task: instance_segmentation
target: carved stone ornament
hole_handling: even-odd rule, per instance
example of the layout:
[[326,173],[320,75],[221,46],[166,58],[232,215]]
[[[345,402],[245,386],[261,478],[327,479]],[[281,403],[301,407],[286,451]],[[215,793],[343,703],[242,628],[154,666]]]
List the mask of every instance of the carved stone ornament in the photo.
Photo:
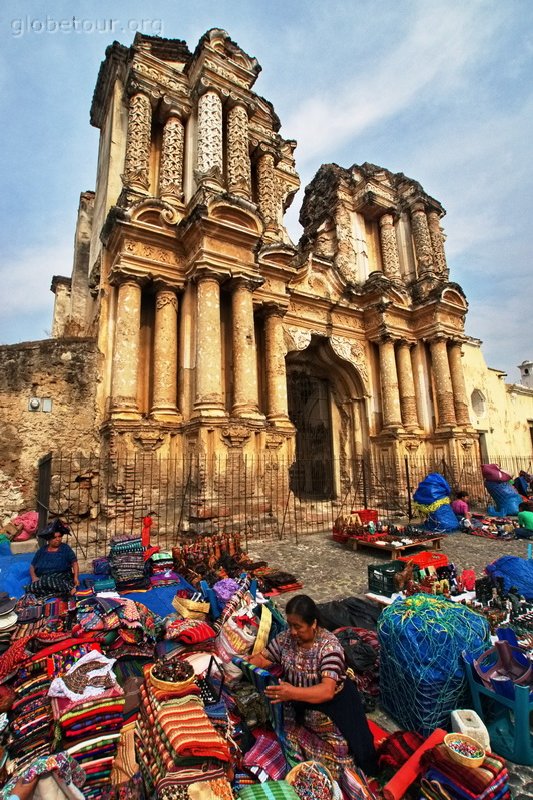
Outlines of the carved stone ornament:
[[267,228],[276,228],[278,204],[278,187],[274,167],[274,158],[271,153],[267,152],[261,155],[257,163],[258,191],[259,208],[266,224]]
[[359,279],[357,267],[357,257],[353,239],[352,222],[349,211],[341,204],[337,207],[336,216],[336,230],[337,248],[335,258],[335,265],[339,273],[345,282],[355,284]]
[[187,95],[187,89],[184,80],[176,80],[163,71],[152,66],[139,59],[135,59],[133,66],[134,72],[151,80],[158,86],[163,87],[177,93]]
[[172,251],[142,242],[128,239],[124,243],[124,252],[132,255],[173,266],[177,265],[177,260],[175,255]]
[[444,235],[437,212],[430,212],[428,215],[428,225],[434,256],[436,272],[440,275],[447,277],[448,271],[444,246]]
[[419,270],[421,274],[430,271],[433,265],[433,253],[427,218],[425,211],[421,209],[415,209],[412,213],[411,218],[411,222],[416,254]]
[[125,168],[122,180],[125,187],[140,188],[147,191],[149,187],[149,164],[151,140],[151,104],[149,98],[144,94],[137,94],[130,98],[128,121],[128,125],[125,164]]
[[420,444],[420,441],[416,439],[412,439],[407,441],[406,441],[404,445],[410,454],[414,454],[419,448]]
[[242,448],[250,436],[250,431],[245,425],[229,425],[221,430],[222,437],[231,448]]
[[384,272],[387,277],[397,281],[400,277],[400,266],[398,246],[393,221],[392,215],[387,214],[380,217],[380,235]]
[[223,163],[222,136],[222,124],[223,120],[221,99],[217,93],[211,90],[201,95],[198,100],[198,134],[197,157],[197,170],[200,175],[207,173],[211,170],[215,169],[222,173]]
[[286,352],[305,350],[309,345],[311,341],[312,332],[310,330],[293,327],[284,327],[284,337],[286,348]]
[[229,191],[249,199],[251,195],[251,168],[248,141],[248,117],[247,112],[243,105],[237,104],[228,112],[227,131],[227,157],[228,187]]
[[137,446],[146,451],[154,451],[160,447],[164,440],[164,436],[160,431],[142,430],[134,435],[134,439],[137,444]]
[[343,359],[353,364],[357,370],[365,384],[368,385],[368,375],[367,360],[365,350],[363,346],[360,342],[351,340],[347,338],[338,336],[331,336],[330,341],[332,348],[337,355]]
[[462,439],[460,443],[462,448],[466,451],[467,450],[471,449],[474,445],[474,440],[472,439]]
[[170,290],[161,290],[157,292],[156,299],[156,309],[159,310],[163,308],[168,305],[172,306],[177,313],[178,307],[178,303],[176,295],[174,291]]
[[265,446],[267,450],[279,450],[285,441],[285,437],[279,434],[267,432],[265,438]]
[[180,118],[171,115],[165,124],[163,134],[160,168],[159,185],[160,195],[174,198],[180,201],[183,199],[183,168],[184,146],[184,128]]
[[313,249],[316,256],[331,259],[335,256],[335,254],[337,243],[337,239],[334,224],[330,221],[328,221],[318,230]]

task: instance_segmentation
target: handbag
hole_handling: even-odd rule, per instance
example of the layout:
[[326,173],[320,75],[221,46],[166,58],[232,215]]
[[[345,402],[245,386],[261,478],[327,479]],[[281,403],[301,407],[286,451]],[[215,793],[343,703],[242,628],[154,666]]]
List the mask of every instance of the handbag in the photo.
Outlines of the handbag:
[[210,609],[210,604],[207,602],[194,600],[176,595],[172,601],[172,605],[177,612],[184,618],[205,620]]

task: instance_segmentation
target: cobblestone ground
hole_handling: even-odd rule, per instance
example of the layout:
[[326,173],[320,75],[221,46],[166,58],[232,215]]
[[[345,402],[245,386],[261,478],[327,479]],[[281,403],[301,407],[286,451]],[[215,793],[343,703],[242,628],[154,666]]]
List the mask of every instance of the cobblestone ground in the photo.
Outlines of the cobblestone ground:
[[[248,548],[250,556],[255,559],[268,561],[271,566],[293,573],[304,585],[303,591],[319,602],[342,599],[349,596],[363,596],[368,589],[367,568],[369,564],[385,562],[387,558],[371,549],[359,550],[355,552],[332,540],[330,531],[299,538],[297,543],[293,540],[259,542],[251,541]],[[502,555],[527,556],[527,544],[520,540],[502,541],[492,540],[461,533],[446,536],[442,542],[442,550],[458,568],[474,568],[480,575],[486,565]],[[520,766],[508,762],[513,800],[533,800],[533,767]],[[394,721],[379,709],[370,716],[387,730],[395,730],[397,726]],[[277,605],[283,609],[293,594],[287,593],[276,598]]]

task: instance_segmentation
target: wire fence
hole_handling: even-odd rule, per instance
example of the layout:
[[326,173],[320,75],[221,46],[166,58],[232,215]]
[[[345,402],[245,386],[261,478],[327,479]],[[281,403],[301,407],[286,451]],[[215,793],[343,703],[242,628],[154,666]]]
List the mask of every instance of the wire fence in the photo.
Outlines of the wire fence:
[[[385,523],[413,519],[412,495],[420,481],[431,472],[443,473],[453,491],[469,492],[471,507],[484,510],[491,499],[485,491],[477,453],[468,452],[458,459],[438,460],[410,456],[403,458],[370,455],[353,459],[324,460],[316,458],[289,462],[271,455],[248,456],[240,453],[208,458],[196,455],[170,459],[151,452],[110,458],[61,452],[48,454],[40,460],[37,499],[41,529],[52,517],[61,516],[71,527],[74,543],[80,557],[91,558],[106,552],[113,537],[124,534],[141,534],[143,517],[150,515],[153,519],[151,543],[167,549],[182,541],[217,532],[238,531],[244,541],[294,539],[313,533],[331,530],[337,517],[356,509],[377,508]],[[514,477],[521,470],[532,471],[531,457],[494,457],[490,459]]]

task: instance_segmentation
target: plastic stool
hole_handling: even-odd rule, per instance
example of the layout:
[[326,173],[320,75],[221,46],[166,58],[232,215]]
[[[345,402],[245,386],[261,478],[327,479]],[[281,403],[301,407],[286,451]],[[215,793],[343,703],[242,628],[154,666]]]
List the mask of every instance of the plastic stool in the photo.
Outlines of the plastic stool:
[[476,712],[470,709],[458,709],[451,712],[451,723],[452,731],[456,732],[469,736],[475,740],[486,750],[490,750],[490,740],[488,730],[479,716]]
[[514,698],[507,697],[497,693],[482,685],[478,679],[473,665],[463,653],[463,659],[474,708],[487,727],[493,752],[519,765],[533,765],[533,735],[530,729],[530,721],[533,710],[533,692],[530,691],[531,687],[514,684]]

